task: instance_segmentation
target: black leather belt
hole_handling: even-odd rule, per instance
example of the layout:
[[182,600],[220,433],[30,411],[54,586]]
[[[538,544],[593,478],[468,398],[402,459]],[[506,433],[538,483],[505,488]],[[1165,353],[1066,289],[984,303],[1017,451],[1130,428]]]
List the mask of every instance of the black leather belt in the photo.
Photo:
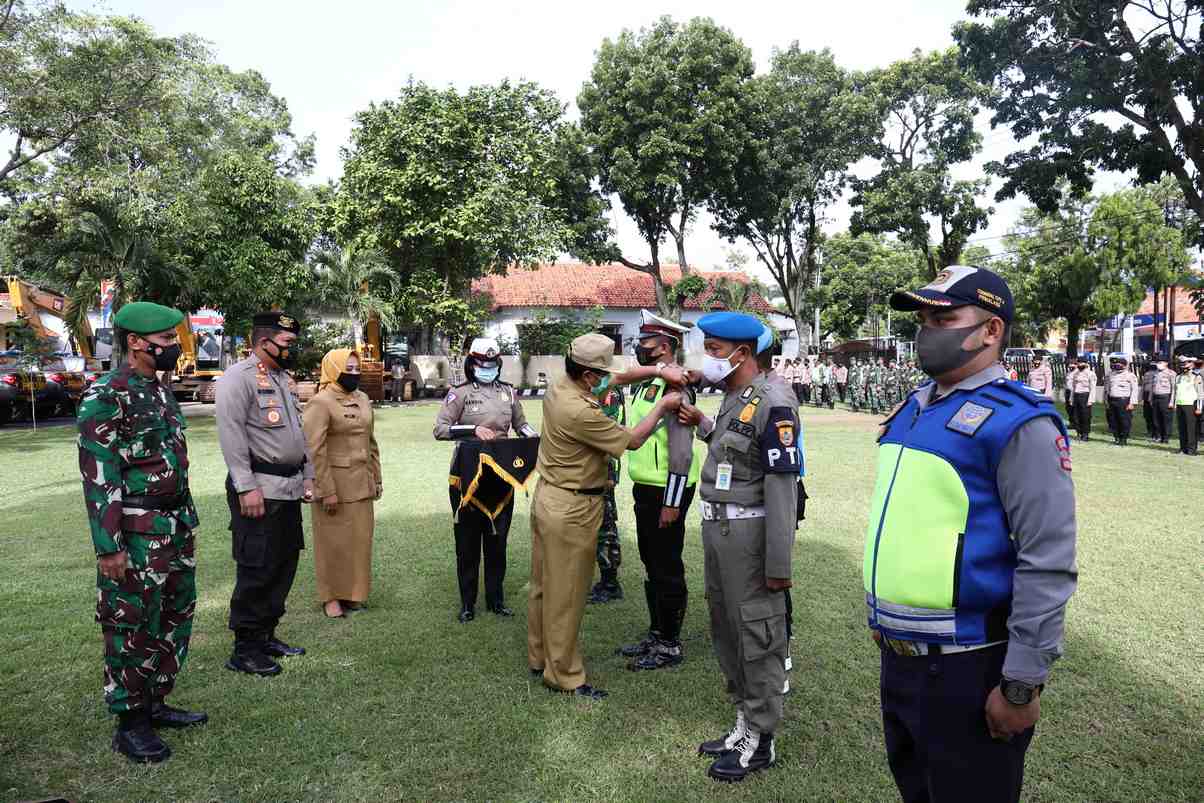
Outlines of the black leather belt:
[[606,489],[602,487],[597,488],[577,489],[567,488],[548,483],[550,485],[564,491],[580,495],[595,496],[600,496],[604,494]]
[[280,464],[267,462],[252,458],[250,462],[251,469],[254,473],[263,474],[287,478],[295,476],[302,471],[304,463],[300,464]]
[[168,495],[122,496],[122,506],[138,508],[145,510],[172,511],[182,507],[186,496],[182,494]]

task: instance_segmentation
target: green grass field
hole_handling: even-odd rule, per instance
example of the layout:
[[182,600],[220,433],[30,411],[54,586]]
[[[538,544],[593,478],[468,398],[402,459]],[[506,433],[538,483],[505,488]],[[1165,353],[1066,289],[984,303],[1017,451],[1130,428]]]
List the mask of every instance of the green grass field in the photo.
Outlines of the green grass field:
[[[774,800],[888,801],[897,799],[885,762],[877,700],[877,657],[864,625],[860,564],[874,461],[871,418],[809,409],[804,413],[810,506],[794,552],[795,664],[775,768],[736,788],[712,783],[694,747],[724,730],[731,717],[707,634],[697,509],[690,511],[686,559],[692,593],[685,634],[688,662],[677,671],[630,674],[613,650],[646,628],[628,485],[619,488],[627,601],[587,609],[583,639],[590,681],[612,692],[610,699],[594,703],[553,695],[528,678],[525,661],[525,588],[529,563],[528,499],[519,497],[511,534],[506,594],[519,615],[508,621],[485,614],[467,626],[457,625],[453,546],[445,479],[451,446],[430,440],[436,407],[429,404],[378,412],[386,491],[378,510],[371,609],[346,620],[325,620],[315,599],[311,559],[306,552],[279,635],[310,650],[274,679],[254,679],[223,668],[232,641],[225,622],[233,578],[223,490],[224,473],[212,418],[191,419],[192,486],[203,518],[198,537],[199,602],[190,657],[171,701],[210,713],[207,727],[164,733],[175,755],[163,766],[134,766],[108,749],[113,724],[101,699],[101,642],[93,620],[95,567],[81,500],[73,431],[0,432],[0,784],[0,799],[183,800]],[[1204,800],[1204,647],[1189,625],[1204,590],[1204,458],[1189,458],[1136,441],[1126,450],[1096,440],[1073,446],[1078,497],[1080,587],[1069,608],[1065,656],[1055,667],[1029,758],[1026,801],[1181,801]],[[529,402],[527,415],[539,426],[539,403]]]

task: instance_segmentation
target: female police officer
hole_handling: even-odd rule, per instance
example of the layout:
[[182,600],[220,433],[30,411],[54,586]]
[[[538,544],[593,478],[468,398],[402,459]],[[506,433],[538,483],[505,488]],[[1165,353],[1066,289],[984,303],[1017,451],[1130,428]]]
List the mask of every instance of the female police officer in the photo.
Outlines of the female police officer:
[[[499,380],[501,365],[498,343],[492,338],[475,338],[471,343],[464,367],[466,381],[449,391],[436,417],[434,436],[438,440],[493,439],[506,436],[512,429],[527,438],[538,433],[528,424],[514,387]],[[500,616],[512,616],[513,612],[505,606],[503,586],[506,564],[506,546],[513,510],[513,498],[493,520],[472,506],[460,510],[461,489],[452,486],[449,490],[452,509],[457,512],[453,520],[456,546],[457,572],[461,601],[459,620],[463,624],[474,619],[482,548],[484,553],[486,606],[488,610]]]

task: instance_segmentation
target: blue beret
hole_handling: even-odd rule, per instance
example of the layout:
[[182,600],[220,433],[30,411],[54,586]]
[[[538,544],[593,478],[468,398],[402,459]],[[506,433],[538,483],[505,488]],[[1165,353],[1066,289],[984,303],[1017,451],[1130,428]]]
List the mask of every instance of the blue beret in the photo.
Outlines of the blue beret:
[[729,312],[724,311],[707,314],[698,320],[697,325],[704,335],[725,340],[736,341],[758,341],[765,329],[761,321],[754,316],[743,313]]
[[774,344],[774,336],[771,329],[763,324],[763,331],[759,336],[757,342],[757,353],[760,354],[771,348]]

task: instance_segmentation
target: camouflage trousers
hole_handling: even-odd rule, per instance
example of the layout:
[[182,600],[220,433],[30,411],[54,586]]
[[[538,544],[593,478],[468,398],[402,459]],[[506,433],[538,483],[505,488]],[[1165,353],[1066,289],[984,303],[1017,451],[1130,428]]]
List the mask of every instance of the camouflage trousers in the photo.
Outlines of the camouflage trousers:
[[172,690],[176,676],[186,661],[196,601],[194,541],[191,531],[175,535],[123,534],[129,565],[123,580],[118,582],[98,574],[96,620],[101,626],[105,652],[104,683],[105,700],[112,714],[142,708],[147,697],[163,698]]
[[599,530],[596,551],[596,558],[598,567],[603,580],[607,579],[608,575],[613,577],[621,565],[621,549],[619,532],[617,522],[618,513],[613,487],[605,492],[602,524]]

